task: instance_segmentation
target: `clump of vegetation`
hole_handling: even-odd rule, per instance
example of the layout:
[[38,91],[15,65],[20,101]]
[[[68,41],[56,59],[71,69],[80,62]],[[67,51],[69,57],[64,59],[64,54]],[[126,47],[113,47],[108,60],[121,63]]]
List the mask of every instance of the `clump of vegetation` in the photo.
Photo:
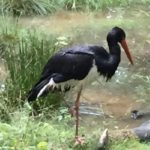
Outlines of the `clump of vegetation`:
[[[46,119],[44,113],[43,114],[44,111],[39,115],[35,117],[29,114],[33,111],[31,107],[30,107],[27,102],[25,105],[16,111],[15,111],[10,115],[11,117],[9,124],[0,122],[0,149],[31,149],[35,150],[62,149],[66,149],[71,150],[73,149],[78,150],[82,149],[84,150],[96,148],[97,140],[98,136],[97,138],[95,131],[91,134],[86,134],[86,142],[85,144],[81,146],[82,145],[75,146],[74,133],[75,126],[74,125],[74,121],[70,116],[70,114],[68,114],[68,110],[64,108],[59,110],[52,113],[49,112],[51,117],[50,119]],[[83,127],[81,130],[84,131]]]
[[[85,144],[81,146],[82,145],[77,145],[77,147],[74,143],[74,126],[73,121],[68,113],[66,113],[66,109],[65,111],[64,109],[62,114],[62,109],[57,111],[54,112],[56,113],[51,113],[51,119],[46,119],[43,113],[36,117],[29,115],[32,111],[32,108],[26,103],[24,106],[11,114],[11,119],[9,124],[0,122],[0,149],[13,149],[11,150],[20,149],[24,149],[43,150],[54,149],[81,150],[87,150],[96,149],[96,148],[100,132],[101,134],[101,129],[98,128],[97,131],[90,133],[83,128],[79,130],[85,133]],[[138,143],[140,142],[135,139],[129,138],[128,139],[120,140],[113,140],[109,141],[109,145],[107,147],[108,149],[113,150],[122,150],[131,149],[135,150],[137,149],[141,150],[143,149],[148,150],[150,146],[143,143]]]
[[7,14],[12,14],[16,16],[25,15],[47,15],[61,9],[70,10],[86,10],[90,11],[105,10],[112,7],[120,7],[129,6],[130,4],[134,5],[135,4],[150,4],[149,0],[141,0],[143,1],[137,0],[138,1],[132,0],[107,0],[109,1],[103,0],[88,0],[84,1],[78,0],[38,0],[19,0],[21,1],[13,0],[1,0],[0,3],[0,11],[3,15],[3,13]]
[[[47,121],[43,121],[43,114],[36,118],[36,121],[34,116],[32,116],[28,115],[32,112],[32,110],[28,104],[23,108],[23,107],[19,110],[12,113],[11,116],[10,124],[2,123],[0,123],[0,133],[1,138],[0,143],[0,149],[25,149],[23,148],[32,149],[46,150],[49,148],[59,148],[63,147],[67,149],[69,143],[73,133],[70,128],[68,126],[66,131],[65,129],[67,125],[68,124],[64,123],[70,120],[69,118],[64,118],[65,122],[62,119],[60,123],[57,119],[56,115],[51,116],[51,120]],[[62,114],[57,113],[57,117],[58,116]],[[54,122],[58,121],[58,123],[58,125]],[[64,132],[60,131],[64,130]]]
[[27,15],[34,15],[32,14],[41,15],[46,15],[54,11],[55,9],[53,5],[51,4],[49,0],[19,0],[21,1],[15,0],[7,0],[5,1],[1,0],[0,3],[0,10],[2,14],[12,14],[16,16]]
[[[2,29],[1,28],[0,39],[1,51],[3,55],[0,56],[5,60],[8,72],[8,77],[3,91],[0,96],[4,100],[1,102],[2,106],[1,108],[0,106],[0,111],[2,115],[0,117],[4,119],[8,118],[9,112],[10,112],[16,109],[16,107],[20,107],[24,102],[26,99],[27,93],[31,88],[37,81],[42,71],[43,67],[47,62],[49,58],[52,55],[63,45],[59,45],[60,41],[58,40],[56,35],[46,35],[31,29],[32,30],[25,30],[20,28],[20,30],[18,25],[12,25],[12,28],[7,26]],[[56,106],[60,105],[60,99],[62,102],[63,96],[61,93],[51,93],[48,97],[44,98],[47,100],[43,101],[40,101],[40,100],[36,103],[34,105],[35,109],[40,108],[40,111],[46,107],[47,105],[48,109],[52,104]]]

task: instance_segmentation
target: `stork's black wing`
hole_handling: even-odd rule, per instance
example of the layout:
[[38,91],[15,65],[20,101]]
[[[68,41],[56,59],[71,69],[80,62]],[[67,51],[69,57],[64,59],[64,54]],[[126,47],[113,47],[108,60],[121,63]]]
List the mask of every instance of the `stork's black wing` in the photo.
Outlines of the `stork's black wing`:
[[93,62],[93,57],[94,56],[85,54],[79,53],[81,54],[65,53],[65,54],[60,52],[55,55],[48,61],[43,70],[41,79],[47,78],[47,77],[51,75],[52,76],[56,76],[56,74],[60,74],[64,76],[64,80],[57,80],[57,77],[54,78],[54,81],[57,83],[72,79],[81,80],[87,75],[92,66]]
[[69,50],[67,51],[61,51],[57,53],[52,57],[49,60],[45,66],[41,75],[41,77],[40,79],[31,90],[29,93],[28,98],[29,101],[36,99],[39,92],[50,80],[52,77],[55,83],[58,83],[63,82],[71,79],[80,80],[84,79],[87,75],[92,67],[94,58],[92,54],[85,53],[72,53],[74,52]]

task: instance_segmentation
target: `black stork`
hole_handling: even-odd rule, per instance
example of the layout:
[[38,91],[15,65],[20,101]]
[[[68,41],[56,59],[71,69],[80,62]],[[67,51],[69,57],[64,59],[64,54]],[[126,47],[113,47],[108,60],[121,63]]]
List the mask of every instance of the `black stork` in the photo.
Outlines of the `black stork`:
[[[96,45],[82,45],[69,48],[60,50],[60,51],[50,58],[44,68],[40,78],[39,80],[33,87],[30,91],[28,95],[28,101],[32,101],[48,93],[48,91],[53,90],[59,85],[62,83],[67,83],[67,81],[74,80],[82,81],[91,73],[89,73],[95,65],[96,69],[97,67],[97,72],[95,72],[99,75],[103,75],[106,79],[107,81],[111,79],[111,78],[115,73],[120,62],[121,58],[121,54],[120,43],[128,58],[132,65],[133,65],[133,61],[126,42],[126,35],[123,29],[122,29],[118,27],[114,27],[107,35],[107,43],[108,41],[109,52],[106,51],[103,47]],[[76,124],[76,135],[78,138],[78,120],[79,100],[82,88],[80,88],[75,104],[77,121]]]

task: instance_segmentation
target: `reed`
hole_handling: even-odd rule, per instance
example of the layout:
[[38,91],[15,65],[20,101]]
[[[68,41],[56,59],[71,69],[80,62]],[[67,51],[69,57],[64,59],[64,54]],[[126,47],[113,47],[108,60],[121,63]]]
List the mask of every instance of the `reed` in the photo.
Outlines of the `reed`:
[[47,15],[51,13],[55,12],[59,10],[76,10],[89,11],[106,10],[110,8],[119,7],[123,7],[137,5],[149,5],[150,3],[150,1],[148,0],[125,0],[83,0],[85,1],[77,0],[35,0],[19,0],[21,1],[15,0],[0,0],[0,13],[3,14],[11,14],[15,16],[20,16],[43,15]]
[[[1,93],[1,96],[3,100],[3,107],[5,104],[8,109],[2,109],[2,111],[6,110],[10,110],[10,111],[23,104],[26,99],[27,93],[31,88],[38,80],[44,66],[48,60],[54,53],[58,48],[58,46],[54,43],[58,43],[57,37],[53,35],[49,35],[49,36],[38,32],[34,30],[27,30],[19,31],[11,30],[6,28],[1,30],[0,41],[2,55],[1,56],[6,62],[6,64],[9,76],[6,83],[5,84],[5,91]],[[47,106],[54,105],[58,105],[60,101],[63,97],[61,93],[58,93],[54,94],[49,94],[49,96],[45,99],[49,99],[47,100],[39,100],[35,105],[36,109],[37,107],[41,109]]]

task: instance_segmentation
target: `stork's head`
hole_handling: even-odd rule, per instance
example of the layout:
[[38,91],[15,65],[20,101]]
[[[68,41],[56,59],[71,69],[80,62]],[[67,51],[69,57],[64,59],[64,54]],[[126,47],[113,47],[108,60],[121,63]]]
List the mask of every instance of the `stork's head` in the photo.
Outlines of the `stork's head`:
[[112,46],[118,43],[119,42],[124,50],[128,58],[132,65],[134,64],[132,58],[132,57],[129,50],[128,46],[126,42],[126,35],[123,29],[122,29],[118,27],[116,27],[112,28],[112,30],[108,33],[107,38],[107,39],[109,46]]

